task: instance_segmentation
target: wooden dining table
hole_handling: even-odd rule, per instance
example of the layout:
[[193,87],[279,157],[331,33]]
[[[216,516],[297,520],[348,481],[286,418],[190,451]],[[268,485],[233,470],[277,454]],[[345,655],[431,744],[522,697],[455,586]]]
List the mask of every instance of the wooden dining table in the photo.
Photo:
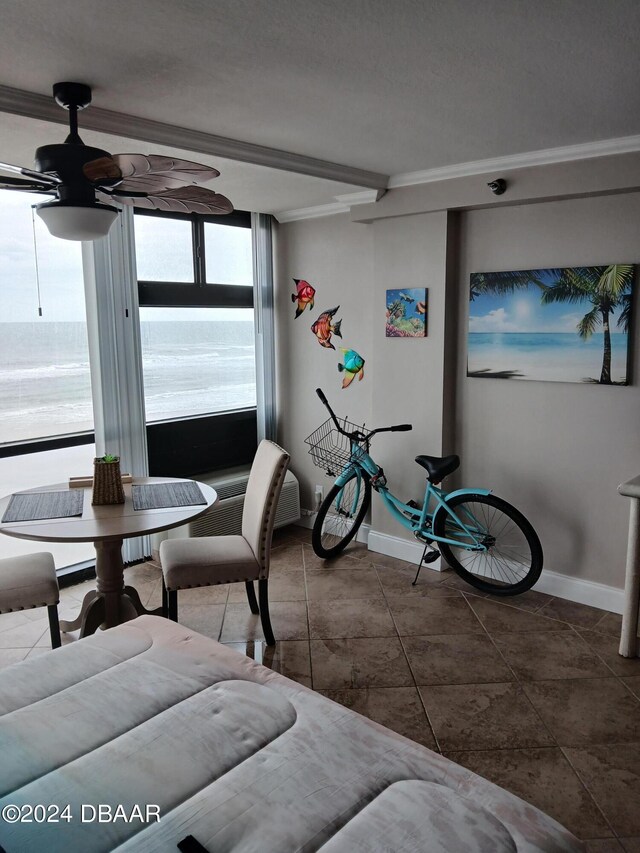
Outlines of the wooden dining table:
[[[82,514],[68,517],[0,523],[0,533],[17,538],[46,542],[93,542],[96,552],[96,588],[86,593],[78,617],[72,621],[61,620],[60,626],[63,633],[80,629],[80,638],[93,633],[99,628],[109,628],[151,611],[145,609],[135,588],[124,583],[123,540],[166,530],[182,525],[206,513],[217,500],[217,491],[203,483],[197,483],[206,503],[196,505],[135,510],[132,499],[132,485],[171,483],[185,483],[185,479],[155,477],[133,478],[133,483],[124,485],[125,500],[124,504],[92,505],[92,487],[83,488]],[[32,488],[21,493],[65,491],[70,487],[65,483]],[[3,518],[12,495],[0,499],[0,518]]]

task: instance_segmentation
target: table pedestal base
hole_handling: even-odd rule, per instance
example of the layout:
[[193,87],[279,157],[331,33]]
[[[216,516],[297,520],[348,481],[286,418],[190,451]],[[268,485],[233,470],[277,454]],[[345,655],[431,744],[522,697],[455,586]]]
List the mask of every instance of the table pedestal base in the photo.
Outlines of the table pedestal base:
[[161,610],[149,611],[143,606],[135,588],[124,584],[124,565],[122,559],[122,539],[95,542],[97,587],[85,595],[78,617],[73,621],[60,620],[60,630],[66,633],[80,629],[80,638],[93,634],[98,628],[107,629],[145,614],[159,614]]

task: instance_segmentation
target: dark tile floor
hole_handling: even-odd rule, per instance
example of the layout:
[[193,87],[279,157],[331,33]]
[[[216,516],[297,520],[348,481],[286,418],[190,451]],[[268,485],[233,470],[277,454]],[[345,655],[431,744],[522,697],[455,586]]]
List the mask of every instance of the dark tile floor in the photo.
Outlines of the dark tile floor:
[[[617,655],[620,616],[531,591],[513,599],[501,600],[477,595],[453,573],[423,570],[418,586],[411,587],[416,567],[353,545],[341,559],[328,563],[317,558],[309,546],[309,531],[294,526],[275,535],[270,582],[271,615],[277,643],[274,649],[265,647],[258,617],[250,615],[243,584],[189,591],[179,594],[179,619],[183,624],[228,644],[289,677],[457,761],[543,809],[588,842],[587,853],[640,853],[640,660],[624,660]],[[45,610],[0,616],[0,667],[45,651],[49,645]],[[148,608],[160,605],[159,568],[151,563],[127,569],[127,581],[136,587]],[[73,616],[92,581],[62,591],[61,617]]]

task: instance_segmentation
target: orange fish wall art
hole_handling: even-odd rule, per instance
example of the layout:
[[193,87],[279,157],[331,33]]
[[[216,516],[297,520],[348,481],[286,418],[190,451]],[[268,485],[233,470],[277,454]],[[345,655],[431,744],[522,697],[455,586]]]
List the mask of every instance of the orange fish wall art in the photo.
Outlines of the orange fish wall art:
[[311,311],[314,306],[315,289],[309,282],[303,279],[293,279],[296,286],[296,292],[290,295],[293,303],[297,303],[297,307],[295,315],[295,320],[302,314],[308,305]]
[[340,306],[323,311],[312,325],[311,330],[316,337],[319,344],[324,348],[335,350],[335,347],[331,341],[332,334],[342,338],[341,327],[342,320],[334,322],[333,317],[338,311]]

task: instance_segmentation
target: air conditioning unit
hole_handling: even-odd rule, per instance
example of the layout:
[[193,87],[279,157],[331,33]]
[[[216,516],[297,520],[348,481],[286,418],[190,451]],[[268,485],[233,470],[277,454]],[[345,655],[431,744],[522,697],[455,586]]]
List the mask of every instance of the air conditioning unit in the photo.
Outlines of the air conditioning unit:
[[[249,475],[249,468],[235,468],[203,475],[197,475],[197,479],[215,489],[218,495],[218,499],[208,512],[186,525],[155,535],[152,542],[153,551],[157,551],[162,540],[168,538],[177,538],[222,535],[241,535],[243,507]],[[299,481],[289,469],[286,474],[276,513],[274,527],[278,528],[296,522],[300,517]]]

